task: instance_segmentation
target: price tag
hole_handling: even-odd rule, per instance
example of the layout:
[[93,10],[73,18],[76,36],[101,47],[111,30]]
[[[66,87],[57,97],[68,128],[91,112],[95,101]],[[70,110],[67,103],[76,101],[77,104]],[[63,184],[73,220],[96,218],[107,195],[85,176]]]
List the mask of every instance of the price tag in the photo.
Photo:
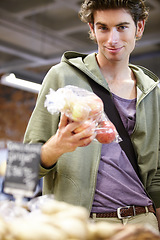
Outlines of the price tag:
[[4,191],[7,193],[15,195],[19,195],[25,197],[32,197],[37,185],[38,181],[39,164],[40,160],[41,145],[39,144],[26,144],[14,142],[9,142],[8,145],[8,154],[7,165],[6,174],[4,182]]

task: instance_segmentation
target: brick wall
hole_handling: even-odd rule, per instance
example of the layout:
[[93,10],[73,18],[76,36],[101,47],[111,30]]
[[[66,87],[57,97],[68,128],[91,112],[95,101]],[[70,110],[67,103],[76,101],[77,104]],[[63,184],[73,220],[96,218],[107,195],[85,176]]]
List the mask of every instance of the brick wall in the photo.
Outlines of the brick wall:
[[37,96],[37,94],[32,93],[24,91],[18,89],[5,86],[4,86],[0,84],[0,141],[8,140],[15,141],[22,141],[25,131],[28,122],[35,105]]

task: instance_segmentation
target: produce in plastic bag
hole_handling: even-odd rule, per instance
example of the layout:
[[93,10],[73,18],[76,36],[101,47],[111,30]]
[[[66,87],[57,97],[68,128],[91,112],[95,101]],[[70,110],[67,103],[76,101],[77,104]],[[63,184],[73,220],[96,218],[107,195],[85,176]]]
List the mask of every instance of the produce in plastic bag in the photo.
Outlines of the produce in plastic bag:
[[65,114],[71,121],[81,122],[81,126],[73,132],[77,133],[85,129],[88,125],[89,121],[95,123],[96,138],[100,143],[104,143],[108,144],[114,141],[118,142],[121,140],[114,125],[113,125],[104,112],[104,106],[102,100],[95,94],[84,89],[74,86],[68,85],[63,88],[59,88],[56,92],[52,88],[47,96],[46,94],[46,99],[44,105],[51,114],[55,114],[60,112]]
[[102,119],[98,124],[98,125],[96,129],[96,138],[99,142],[104,144],[108,144],[114,141],[120,142],[119,141],[121,140],[113,123],[104,116],[104,118],[102,118]]
[[41,208],[43,205],[48,205],[51,201],[52,203],[54,199],[54,195],[52,194],[47,194],[42,196],[41,196],[31,199],[27,204],[27,208],[28,206],[29,211],[31,211],[31,212]]
[[[41,196],[37,198],[31,200],[27,214],[17,215],[15,217],[15,214],[9,219],[4,218],[0,210],[0,239],[3,240],[99,240],[160,240],[159,232],[155,230],[152,226],[148,225],[128,224],[126,225],[110,223],[103,221],[94,222],[94,220],[89,218],[89,213],[87,209],[81,206],[75,206],[65,202],[61,202],[53,199],[53,195],[49,195],[45,196]],[[21,213],[24,207],[18,206],[19,209]],[[12,202],[12,206],[17,204]]]
[[28,211],[24,208],[19,205],[18,205],[14,202],[13,201],[5,200],[6,201],[1,201],[0,204],[0,216],[4,218],[5,220],[10,221],[16,218],[23,217],[25,217],[28,213]]
[[59,88],[56,92],[52,89],[50,89],[50,91],[48,95],[46,95],[45,107],[47,107],[48,111],[52,114],[58,113],[61,112],[63,113],[73,121],[80,122],[90,119],[94,120],[98,120],[98,119],[103,111],[103,103],[101,99],[96,95],[93,93],[81,88],[69,85],[63,88]]

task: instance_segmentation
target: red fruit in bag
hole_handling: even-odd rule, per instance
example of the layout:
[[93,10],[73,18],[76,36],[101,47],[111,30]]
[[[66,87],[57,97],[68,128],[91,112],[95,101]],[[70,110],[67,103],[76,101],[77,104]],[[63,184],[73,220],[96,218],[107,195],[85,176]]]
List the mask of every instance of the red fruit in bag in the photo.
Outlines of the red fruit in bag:
[[102,120],[104,121],[101,121],[96,130],[97,133],[96,138],[99,142],[104,144],[108,144],[112,142],[116,139],[117,133],[116,129],[114,125],[111,121],[107,120]]

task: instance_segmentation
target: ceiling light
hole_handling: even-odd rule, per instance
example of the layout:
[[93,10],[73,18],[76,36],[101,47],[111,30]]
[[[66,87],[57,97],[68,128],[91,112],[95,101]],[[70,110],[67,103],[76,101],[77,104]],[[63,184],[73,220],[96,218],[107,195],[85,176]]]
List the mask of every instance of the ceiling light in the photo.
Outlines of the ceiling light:
[[35,93],[38,93],[41,87],[41,84],[36,83],[29,81],[21,79],[16,77],[15,74],[11,73],[10,74],[6,74],[1,77],[1,84],[12,87],[27,91]]

